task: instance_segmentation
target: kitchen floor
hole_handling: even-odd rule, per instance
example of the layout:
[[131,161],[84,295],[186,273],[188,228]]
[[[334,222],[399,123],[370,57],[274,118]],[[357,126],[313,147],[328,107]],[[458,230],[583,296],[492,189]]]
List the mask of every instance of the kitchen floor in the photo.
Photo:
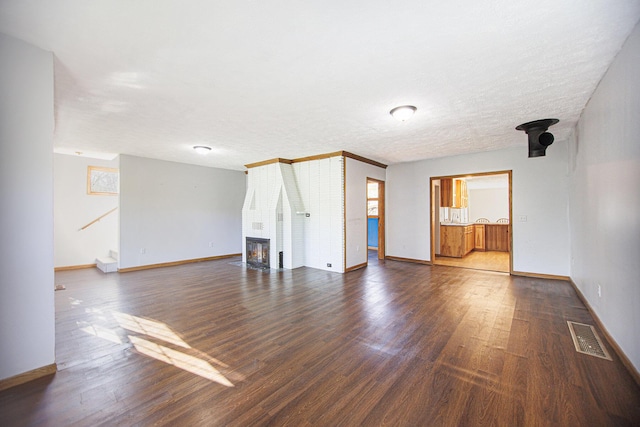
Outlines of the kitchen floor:
[[435,262],[434,264],[482,270],[505,272],[509,273],[509,252],[495,251],[472,251],[469,254],[462,258],[446,257],[436,255]]

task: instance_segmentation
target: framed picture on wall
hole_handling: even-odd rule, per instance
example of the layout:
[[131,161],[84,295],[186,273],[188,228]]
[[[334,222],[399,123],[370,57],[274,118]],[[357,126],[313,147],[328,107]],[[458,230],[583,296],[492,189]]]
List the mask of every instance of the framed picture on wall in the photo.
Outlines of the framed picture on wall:
[[94,166],[88,166],[87,177],[87,192],[91,195],[117,195],[119,188],[119,169]]

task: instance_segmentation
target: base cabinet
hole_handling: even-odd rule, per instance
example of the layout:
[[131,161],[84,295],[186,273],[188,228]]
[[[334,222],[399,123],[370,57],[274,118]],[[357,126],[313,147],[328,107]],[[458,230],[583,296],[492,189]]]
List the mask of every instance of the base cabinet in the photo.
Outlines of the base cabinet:
[[509,228],[509,224],[485,224],[485,247],[487,251],[503,251],[508,252],[510,249]]
[[472,224],[464,226],[440,225],[440,255],[451,257],[463,257],[473,250],[484,251],[499,251],[510,252],[509,224]]
[[452,257],[463,257],[474,249],[474,225],[464,226],[453,226],[441,225],[440,230],[441,247],[440,248],[440,255]]
[[472,226],[466,226],[465,229],[464,233],[465,243],[464,253],[465,255],[472,251],[473,250],[475,245],[474,236],[474,227]]
[[474,249],[480,251],[485,251],[485,224],[474,224]]

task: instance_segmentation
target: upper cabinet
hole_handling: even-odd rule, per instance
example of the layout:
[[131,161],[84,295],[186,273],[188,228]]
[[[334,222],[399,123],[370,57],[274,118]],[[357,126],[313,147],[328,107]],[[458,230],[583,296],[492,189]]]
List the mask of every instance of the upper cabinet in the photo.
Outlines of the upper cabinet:
[[453,207],[465,208],[468,207],[468,196],[467,185],[465,180],[460,179],[455,181],[456,185],[455,184],[456,193],[455,198],[455,202],[456,206]]
[[443,178],[440,183],[441,203],[440,202],[441,207],[464,208],[468,207],[468,194],[466,181],[462,179]]
[[453,204],[453,195],[452,178],[444,178],[446,179],[441,179],[440,184],[440,207],[451,207]]

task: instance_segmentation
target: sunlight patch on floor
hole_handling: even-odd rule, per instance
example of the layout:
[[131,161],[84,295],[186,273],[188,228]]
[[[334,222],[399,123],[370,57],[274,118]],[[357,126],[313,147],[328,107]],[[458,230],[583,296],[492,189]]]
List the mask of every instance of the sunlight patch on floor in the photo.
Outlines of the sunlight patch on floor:
[[108,340],[117,344],[123,344],[121,339],[116,332],[110,329],[97,325],[93,324],[89,324],[88,326],[80,328],[83,331],[94,336]]
[[167,347],[160,345],[139,337],[129,335],[128,337],[138,352],[166,363],[173,365],[184,370],[200,376],[228,387],[235,387],[230,381],[209,363],[201,359]]
[[[171,365],[227,387],[235,387],[233,383],[222,374],[219,370],[212,366],[211,362],[217,364],[223,369],[229,369],[228,365],[198,350],[194,349],[181,338],[165,323],[120,312],[112,311],[112,315],[122,329],[141,335],[145,337],[128,334],[126,338],[120,336],[117,329],[110,329],[95,323],[79,322],[78,326],[83,332],[117,344],[125,344],[128,340],[139,353]],[[179,347],[185,351],[177,350],[166,346],[171,345]],[[97,321],[106,321],[105,316],[99,315]],[[167,345],[160,344],[152,341],[150,339],[162,341]],[[197,354],[197,356],[186,354],[185,350]],[[241,375],[236,375],[240,380],[245,378]]]
[[190,346],[183,340],[164,323],[124,313],[114,311],[112,314],[116,319],[122,328],[141,334],[150,336],[169,343],[185,348],[190,348]]

